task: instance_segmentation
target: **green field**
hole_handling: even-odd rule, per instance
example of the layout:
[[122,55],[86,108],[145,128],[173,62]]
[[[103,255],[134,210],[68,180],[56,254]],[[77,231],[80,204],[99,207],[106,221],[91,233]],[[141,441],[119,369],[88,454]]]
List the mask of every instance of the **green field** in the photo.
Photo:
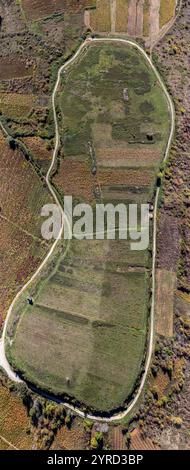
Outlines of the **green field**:
[[[26,306],[23,300],[15,309],[17,329],[13,317],[8,331],[13,341],[7,345],[8,356],[15,368],[23,373],[24,377],[44,389],[60,395],[69,395],[92,409],[106,411],[119,407],[130,397],[138,381],[144,359],[149,317],[151,251],[130,251],[130,240],[72,240],[66,259],[61,252],[51,268],[47,271],[40,283],[33,287],[34,306]],[[100,199],[104,202],[144,203],[152,198],[157,172],[163,156],[169,130],[169,115],[166,101],[155,77],[142,56],[131,46],[100,45],[92,46],[64,74],[57,102],[60,112],[59,126],[65,157],[61,159],[58,173],[53,181],[61,195],[67,185],[75,199],[85,201],[85,191],[92,192],[92,205]],[[88,141],[92,146],[94,153],[94,162],[89,151]],[[101,190],[98,198],[94,190],[98,184]],[[124,91],[127,87],[129,99],[124,100]],[[96,164],[96,174],[92,174],[92,164]]]

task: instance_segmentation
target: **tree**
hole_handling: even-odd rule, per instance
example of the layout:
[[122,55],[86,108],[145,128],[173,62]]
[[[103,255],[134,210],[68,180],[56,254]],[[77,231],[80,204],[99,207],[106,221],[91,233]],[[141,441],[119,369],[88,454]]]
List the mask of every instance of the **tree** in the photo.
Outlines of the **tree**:
[[12,136],[7,136],[7,140],[6,138],[8,144],[12,150],[16,150],[15,149],[17,146],[17,144],[15,140]]

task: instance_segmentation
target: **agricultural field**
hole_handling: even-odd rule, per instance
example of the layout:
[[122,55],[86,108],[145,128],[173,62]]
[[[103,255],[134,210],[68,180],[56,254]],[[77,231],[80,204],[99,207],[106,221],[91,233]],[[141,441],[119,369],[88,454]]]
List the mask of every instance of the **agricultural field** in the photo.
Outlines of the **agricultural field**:
[[[72,397],[89,408],[105,412],[119,407],[131,396],[138,381],[145,355],[149,314],[151,257],[149,250],[130,250],[130,240],[73,240],[65,257],[65,245],[40,281],[33,286],[34,306],[26,306],[21,299],[14,313],[19,318],[18,327],[14,328],[14,315],[8,333],[12,341],[7,344],[7,354],[14,368],[21,372],[25,378],[39,387],[57,395]],[[75,201],[91,202],[93,207],[96,201],[126,202],[146,202],[153,198],[156,176],[164,152],[169,130],[169,116],[166,100],[152,72],[142,56],[133,47],[100,44],[90,47],[64,74],[57,99],[62,155],[57,173],[52,180],[60,195],[73,195]],[[102,162],[102,156],[112,148],[111,156]]]
[[169,271],[157,269],[157,296],[156,301],[157,323],[157,333],[164,336],[169,337],[173,337],[173,324],[174,310],[173,312],[174,306],[174,294],[176,287],[176,273],[171,272]]
[[90,25],[93,30],[103,32],[109,32],[111,29],[111,18],[110,1],[108,0],[96,0],[96,9],[90,12]]
[[167,8],[165,0],[161,0],[160,3],[160,28],[161,28],[170,21],[173,17],[176,5],[176,0],[167,0]]
[[88,439],[87,434],[84,428],[85,427],[81,425],[81,420],[77,418],[76,418],[73,423],[71,429],[69,429],[65,426],[64,426],[58,431],[54,441],[51,447],[51,450],[82,450],[87,448],[88,446]]
[[[13,393],[10,393],[9,389],[4,386],[5,385],[0,384],[0,450],[13,450],[15,446],[15,448],[22,450],[27,450],[32,449],[33,442],[31,434],[27,432],[29,428],[29,419],[26,411],[24,407],[21,399]],[[3,438],[8,441],[9,442],[4,442]]]
[[5,317],[8,306],[17,291],[25,281],[28,276],[34,271],[49,249],[47,243],[42,240],[41,235],[41,220],[40,213],[42,205],[51,200],[50,196],[32,167],[19,150],[11,150],[2,135],[0,133],[1,153],[1,164],[0,173],[1,183],[0,216],[1,231],[0,240],[1,248],[0,267],[1,277],[0,281],[1,307],[1,315]]
[[15,93],[0,93],[0,112],[10,118],[21,117],[25,117],[29,114],[32,109],[36,104],[36,97],[33,95],[27,95]]
[[95,5],[95,0],[80,0],[76,2],[75,0],[33,0],[31,3],[31,0],[20,0],[21,8],[23,13],[29,21],[33,20],[37,20],[54,15],[57,13],[66,12],[72,13],[82,11],[87,7]]
[[33,75],[33,67],[22,62],[18,60],[15,61],[14,59],[10,61],[6,59],[1,59],[0,80],[9,80],[15,78],[20,78],[29,77]]
[[36,163],[44,170],[44,173],[47,173],[47,171],[50,165],[52,158],[52,152],[51,145],[49,149],[49,142],[47,142],[43,139],[37,136],[33,136],[35,137],[26,137],[22,138],[22,140],[28,149],[31,151]]
[[124,33],[132,37],[140,37],[148,39],[152,39],[153,35],[159,37],[160,29],[168,23],[173,18],[175,14],[176,0],[143,0],[139,1],[135,0],[96,0],[96,9],[90,10],[88,12],[88,26],[90,25],[93,31],[100,32]]
[[143,437],[139,428],[136,428],[131,434],[131,440],[130,449],[133,450],[138,451],[140,450],[145,451],[149,450],[153,451],[155,450],[159,450],[159,447],[155,445],[154,444],[151,440],[151,439],[147,437]]

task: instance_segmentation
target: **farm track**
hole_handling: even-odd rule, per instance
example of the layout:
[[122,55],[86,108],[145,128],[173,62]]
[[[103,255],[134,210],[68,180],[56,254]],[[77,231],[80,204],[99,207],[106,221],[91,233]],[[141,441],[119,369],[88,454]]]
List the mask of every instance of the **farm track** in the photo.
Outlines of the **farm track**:
[[[62,225],[59,236],[61,238],[64,226],[64,217],[69,227],[69,222],[68,222],[58,199],[50,182],[50,175],[55,162],[59,146],[59,133],[55,102],[56,95],[59,85],[62,72],[77,59],[81,52],[93,43],[116,42],[114,43],[129,45],[135,47],[144,57],[155,74],[165,95],[168,104],[168,108],[171,116],[171,126],[170,133],[163,161],[166,161],[169,154],[171,144],[175,129],[175,112],[173,102],[161,77],[151,59],[146,53],[144,49],[139,45],[131,40],[107,37],[109,38],[89,38],[84,41],[72,58],[68,60],[65,64],[61,66],[58,72],[57,80],[52,95],[52,103],[55,127],[55,146],[51,164],[46,176],[46,183],[56,203],[61,210],[62,218]],[[153,234],[152,257],[152,294],[150,319],[149,340],[147,351],[146,361],[143,374],[139,388],[135,396],[125,410],[117,413],[110,413],[110,417],[94,415],[90,413],[85,413],[78,408],[62,401],[44,392],[43,396],[58,402],[62,402],[64,406],[72,411],[76,414],[81,417],[90,419],[94,421],[108,422],[112,422],[120,420],[126,417],[133,409],[137,403],[143,390],[151,362],[154,346],[155,307],[155,274],[156,252],[157,219],[158,201],[160,188],[158,187],[156,191],[155,200],[153,222]],[[6,358],[5,351],[5,342],[7,325],[14,306],[20,296],[30,285],[40,273],[53,253],[59,241],[58,238],[53,244],[48,254],[37,270],[29,280],[16,295],[8,311],[4,326],[2,337],[0,341],[0,366],[4,368],[10,379],[16,382],[21,382],[21,380],[11,368]],[[66,256],[69,247],[68,243],[64,256]],[[6,132],[1,122],[1,128]]]

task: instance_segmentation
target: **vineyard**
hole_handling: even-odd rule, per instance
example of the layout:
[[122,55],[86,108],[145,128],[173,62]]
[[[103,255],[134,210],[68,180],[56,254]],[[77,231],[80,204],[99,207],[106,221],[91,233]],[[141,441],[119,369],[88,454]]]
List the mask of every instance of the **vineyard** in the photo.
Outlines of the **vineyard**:
[[0,216],[1,230],[1,249],[4,254],[1,258],[0,262],[1,272],[0,286],[1,300],[1,311],[5,317],[8,306],[16,292],[25,281],[28,276],[35,270],[49,248],[43,241],[41,237],[41,220],[40,213],[42,205],[51,200],[47,191],[29,163],[25,159],[19,150],[11,150],[1,133],[1,166],[0,170],[1,186]]

